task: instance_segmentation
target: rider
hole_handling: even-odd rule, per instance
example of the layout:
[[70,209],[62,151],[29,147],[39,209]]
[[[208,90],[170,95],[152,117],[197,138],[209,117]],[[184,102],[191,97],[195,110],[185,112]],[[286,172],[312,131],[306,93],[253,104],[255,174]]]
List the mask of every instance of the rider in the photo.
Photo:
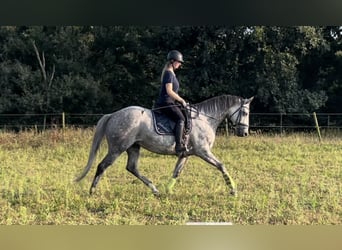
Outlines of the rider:
[[186,107],[186,103],[184,99],[178,95],[179,85],[179,81],[178,81],[174,71],[180,67],[183,62],[183,55],[179,51],[175,50],[171,50],[167,55],[167,61],[162,71],[161,78],[161,87],[158,101],[156,103],[160,110],[176,123],[175,134],[175,140],[176,144],[175,149],[177,155],[180,155],[186,151],[186,147],[182,143],[182,137],[186,119],[181,110],[181,106],[176,103],[180,103],[184,107]]

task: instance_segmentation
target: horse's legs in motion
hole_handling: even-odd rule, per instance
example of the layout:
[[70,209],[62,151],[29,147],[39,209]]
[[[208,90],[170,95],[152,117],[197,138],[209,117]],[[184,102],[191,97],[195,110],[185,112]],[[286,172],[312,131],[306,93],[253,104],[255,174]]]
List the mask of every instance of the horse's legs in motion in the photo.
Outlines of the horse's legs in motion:
[[167,186],[167,191],[168,193],[172,193],[173,186],[175,185],[176,181],[176,180],[180,174],[184,167],[186,162],[187,162],[188,158],[189,157],[179,157],[175,167],[174,170],[173,175],[171,180]]
[[155,186],[153,185],[151,181],[144,176],[140,175],[138,168],[138,160],[140,153],[140,147],[138,144],[134,144],[129,148],[127,150],[128,157],[126,169],[140,180],[152,190],[153,194],[157,195],[159,192]]
[[114,161],[121,153],[118,153],[108,152],[104,159],[99,163],[98,167],[90,189],[90,194],[92,194],[95,190],[96,186],[98,183],[103,173]]
[[231,188],[231,192],[230,193],[235,196],[237,195],[236,185],[232,178],[230,176],[223,164],[209,151],[208,151],[203,154],[199,155],[202,159],[216,167],[223,175],[223,177],[227,185]]

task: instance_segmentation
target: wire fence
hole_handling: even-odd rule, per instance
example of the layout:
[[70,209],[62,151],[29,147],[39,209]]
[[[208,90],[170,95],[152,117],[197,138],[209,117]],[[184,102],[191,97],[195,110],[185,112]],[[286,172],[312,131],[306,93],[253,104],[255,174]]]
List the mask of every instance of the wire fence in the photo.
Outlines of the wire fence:
[[[66,113],[37,114],[0,114],[0,130],[5,131],[20,131],[29,130],[42,131],[48,129],[63,129],[69,127],[86,128],[95,126],[97,122],[104,114],[76,114]],[[316,127],[313,114],[307,113],[250,113],[250,131],[256,133],[265,133],[270,132],[275,133],[294,132],[299,131],[304,132],[308,132],[316,130]],[[325,130],[336,130],[340,131],[342,128],[342,113],[316,113],[317,119],[320,129]],[[219,129],[228,132],[232,130],[232,126],[226,118],[219,128]]]
[[313,131],[317,129],[315,122],[316,117],[320,129],[327,130],[338,130],[342,129],[342,113],[281,113],[251,113],[250,116],[250,128],[257,131],[257,130],[265,132],[280,132],[278,133],[288,132],[305,131],[303,132]]

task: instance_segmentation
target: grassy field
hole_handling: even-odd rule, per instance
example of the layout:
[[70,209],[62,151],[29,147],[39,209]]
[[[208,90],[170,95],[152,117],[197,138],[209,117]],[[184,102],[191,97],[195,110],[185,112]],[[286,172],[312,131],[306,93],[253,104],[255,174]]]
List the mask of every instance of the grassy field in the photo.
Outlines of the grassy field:
[[175,186],[173,194],[167,194],[165,188],[171,176],[177,158],[170,156],[157,155],[143,150],[140,161],[140,172],[152,180],[162,194],[159,198],[154,197],[150,190],[125,170],[126,158],[125,153],[106,171],[93,196],[89,196],[88,192],[97,164],[106,152],[106,143],[101,147],[97,160],[88,176],[80,184],[72,181],[83,169],[87,160],[93,133],[93,129],[68,129],[64,131],[52,131],[36,134],[30,131],[16,134],[0,132],[0,225],[23,224],[70,224],[74,225],[91,224],[120,225],[124,224],[155,225],[185,224],[189,222],[230,222],[234,224],[250,225],[259,224],[301,225],[342,224],[342,136],[325,136],[320,144],[316,135],[306,134],[297,134],[278,136],[254,135],[244,138],[218,136],[213,150],[216,155],[225,165],[238,186],[238,194],[236,198],[230,196],[221,174],[215,169],[196,157],[191,157]]

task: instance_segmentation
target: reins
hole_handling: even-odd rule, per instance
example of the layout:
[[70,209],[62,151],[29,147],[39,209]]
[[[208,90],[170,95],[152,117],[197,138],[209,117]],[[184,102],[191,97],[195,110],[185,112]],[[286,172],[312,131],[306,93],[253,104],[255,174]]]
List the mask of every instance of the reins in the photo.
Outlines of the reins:
[[[197,107],[195,105],[187,104],[187,106],[185,107],[181,107],[182,109],[186,109],[189,113],[191,119],[195,119],[199,117],[200,114],[206,117],[216,120],[219,120],[216,118],[199,111]],[[164,106],[160,107],[152,108],[153,111],[157,110],[161,110],[166,108],[171,107],[177,106],[178,107],[182,105],[178,104],[174,104],[172,105]],[[196,115],[194,117],[190,114],[195,113]]]

